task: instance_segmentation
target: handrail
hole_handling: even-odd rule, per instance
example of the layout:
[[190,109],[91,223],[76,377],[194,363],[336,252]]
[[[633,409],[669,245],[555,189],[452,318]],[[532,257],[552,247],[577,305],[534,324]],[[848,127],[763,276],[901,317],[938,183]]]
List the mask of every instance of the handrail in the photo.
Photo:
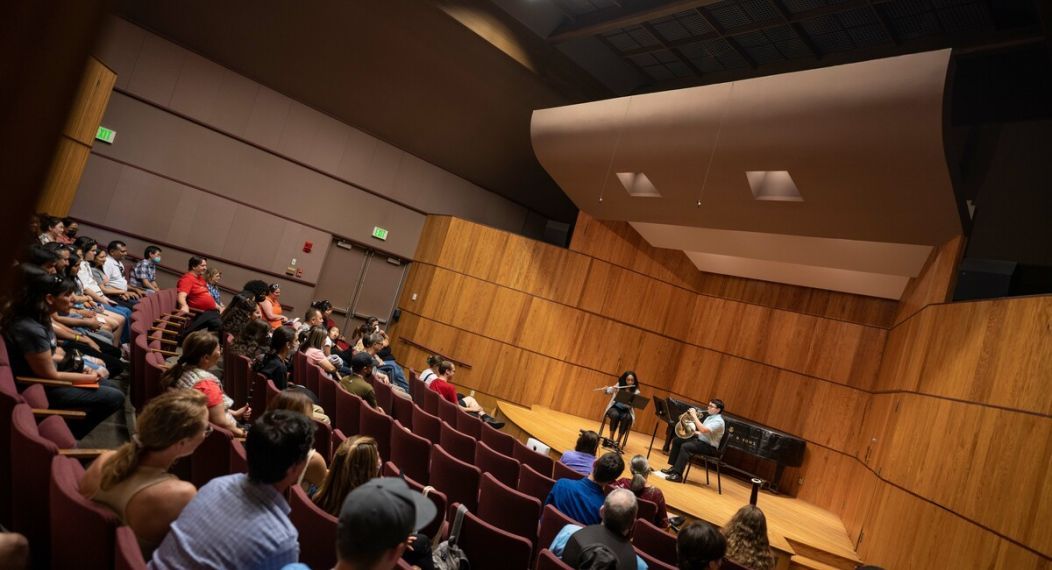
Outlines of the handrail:
[[418,348],[430,353],[441,357],[465,369],[470,369],[473,367],[468,363],[443,354],[437,351],[405,337],[399,335],[399,340],[404,343]]

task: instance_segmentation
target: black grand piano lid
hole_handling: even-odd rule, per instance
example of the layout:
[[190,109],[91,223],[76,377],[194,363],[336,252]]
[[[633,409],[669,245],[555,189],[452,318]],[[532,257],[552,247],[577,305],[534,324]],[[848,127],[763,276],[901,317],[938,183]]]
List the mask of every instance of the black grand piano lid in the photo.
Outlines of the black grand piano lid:
[[786,466],[797,467],[802,464],[804,451],[806,443],[803,439],[753,421],[724,414],[724,418],[729,437],[728,446],[751,454],[771,460]]

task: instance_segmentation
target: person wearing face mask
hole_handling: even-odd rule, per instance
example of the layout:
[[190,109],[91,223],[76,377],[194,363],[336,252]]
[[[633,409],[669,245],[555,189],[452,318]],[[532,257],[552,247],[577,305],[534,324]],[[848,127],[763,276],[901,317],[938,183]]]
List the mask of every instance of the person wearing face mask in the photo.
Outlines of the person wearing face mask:
[[64,238],[59,238],[57,241],[65,245],[72,245],[76,238],[80,227],[75,219],[67,217],[62,220],[65,227],[64,234]]
[[154,293],[160,289],[156,281],[156,267],[161,261],[161,248],[150,244],[145,250],[143,258],[134,266],[129,280],[129,284],[134,287],[143,290],[148,294]]

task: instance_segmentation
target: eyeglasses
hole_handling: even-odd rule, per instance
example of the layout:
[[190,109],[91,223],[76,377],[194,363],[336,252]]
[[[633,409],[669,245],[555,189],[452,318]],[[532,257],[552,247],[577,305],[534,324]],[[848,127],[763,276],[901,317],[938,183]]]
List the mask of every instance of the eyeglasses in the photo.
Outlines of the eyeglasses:
[[209,425],[208,423],[203,431],[204,436],[206,437],[210,435],[214,430],[214,429],[210,422]]

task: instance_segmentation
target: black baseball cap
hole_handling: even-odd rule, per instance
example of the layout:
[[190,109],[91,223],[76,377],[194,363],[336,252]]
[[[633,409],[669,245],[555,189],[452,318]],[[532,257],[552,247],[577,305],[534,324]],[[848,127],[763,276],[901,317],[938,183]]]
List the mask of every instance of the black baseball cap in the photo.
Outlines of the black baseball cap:
[[340,512],[338,530],[338,541],[342,549],[360,549],[370,551],[386,550],[406,541],[409,535],[430,523],[438,512],[436,506],[422,494],[410,489],[403,479],[387,477],[372,479],[353,490],[344,501]]

